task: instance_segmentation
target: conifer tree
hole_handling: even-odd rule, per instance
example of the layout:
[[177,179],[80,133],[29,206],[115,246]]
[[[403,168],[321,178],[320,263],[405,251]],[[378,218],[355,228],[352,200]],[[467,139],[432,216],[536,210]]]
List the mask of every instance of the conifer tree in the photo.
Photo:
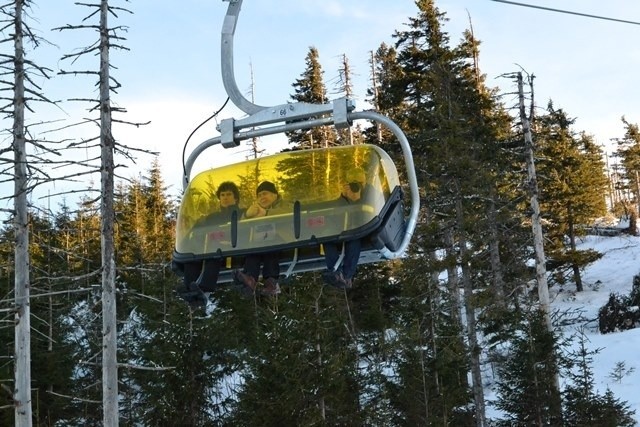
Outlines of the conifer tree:
[[395,326],[393,319],[397,306],[400,290],[394,280],[397,269],[395,261],[376,265],[364,265],[359,267],[354,288],[349,292],[350,310],[355,332],[354,337],[357,341],[357,372],[358,387],[361,403],[360,410],[362,425],[385,425],[394,415],[394,410],[391,400],[391,393],[387,386],[388,374],[392,369],[392,355],[396,346],[391,331]]
[[[100,266],[101,262],[100,237],[100,219],[96,202],[85,197],[79,202],[78,207],[68,220],[64,217],[56,219],[56,222],[64,225],[67,231],[68,245],[71,249],[68,254],[69,270],[65,282],[70,290],[88,289],[74,294],[64,315],[65,335],[62,341],[68,346],[72,355],[70,359],[74,362],[74,375],[70,393],[65,396],[67,403],[67,413],[65,419],[68,424],[72,425],[84,422],[97,425],[101,423],[102,414],[95,409],[101,402],[100,368],[96,358],[100,353],[101,344],[99,308],[100,304]],[[64,247],[61,243],[57,247]]]
[[47,217],[32,211],[30,215],[30,226],[31,244],[29,250],[31,261],[31,280],[32,284],[31,305],[33,316],[31,326],[33,333],[31,340],[33,378],[31,384],[34,407],[34,418],[40,422],[49,424],[64,423],[69,415],[68,407],[68,397],[72,395],[72,388],[74,364],[72,357],[72,349],[65,340],[71,331],[66,318],[69,311],[69,299],[60,299],[58,295],[63,295],[68,288],[68,279],[62,279],[66,274],[64,263],[59,263],[59,254],[54,223]]
[[158,296],[162,294],[162,270],[170,261],[171,253],[173,249],[174,217],[175,206],[166,193],[166,189],[160,171],[160,166],[156,159],[144,176],[132,180],[128,186],[123,185],[118,188],[116,200],[116,216],[117,220],[116,239],[119,248],[118,255],[118,261],[130,267],[122,273],[125,280],[132,291],[145,295]]
[[[604,170],[604,163],[600,151],[589,136],[585,135],[576,136],[572,134],[571,126],[575,120],[569,118],[562,109],[554,109],[553,104],[549,102],[547,115],[538,118],[537,139],[541,158],[538,164],[540,172],[541,204],[544,214],[549,222],[547,229],[547,253],[559,264],[566,264],[571,271],[578,291],[583,291],[580,268],[598,258],[597,254],[590,252],[581,252],[576,249],[576,237],[583,233],[580,228],[606,213],[605,195],[608,182]],[[569,244],[565,244],[567,237]]]
[[[14,279],[14,264],[13,259],[15,255],[14,247],[12,243],[13,229],[12,225],[2,224],[0,232],[0,323],[13,325],[13,317],[12,308],[8,307],[9,302],[13,295],[13,290],[15,286]],[[0,399],[4,404],[0,406],[0,424],[5,425],[13,425],[15,417],[13,405],[7,408],[5,402],[12,402],[13,396],[13,390],[10,388],[0,387]],[[14,332],[13,328],[5,327],[0,327],[0,340],[4,345],[1,354],[5,357],[10,357],[13,353],[12,343],[14,342]],[[14,367],[10,364],[4,364],[0,366],[0,379],[4,382],[11,381],[14,376]]]
[[[243,332],[248,333],[245,325],[239,325],[235,319],[239,314],[223,302],[209,317],[192,312],[182,301],[173,300],[163,321],[146,321],[136,326],[140,331],[127,338],[134,344],[137,340],[136,363],[148,369],[132,369],[123,376],[130,384],[122,389],[131,401],[129,419],[149,425],[212,425],[225,419],[232,411],[236,390],[239,386],[235,380],[242,365],[241,356],[246,350],[243,345],[244,341],[237,336]],[[239,307],[237,295],[232,295]],[[150,316],[156,316],[148,311]]]
[[146,218],[146,231],[150,234],[149,249],[148,249],[153,256],[148,256],[149,262],[161,264],[165,263],[169,261],[169,255],[173,248],[173,238],[175,218],[175,206],[172,200],[167,196],[167,188],[162,177],[160,164],[157,156],[152,163],[145,180],[144,186],[145,202],[145,207],[148,214]]
[[[311,46],[305,59],[306,67],[300,77],[292,85],[294,89],[294,94],[290,96],[293,101],[317,104],[322,104],[328,102],[326,87],[323,78],[324,73],[320,64],[318,51],[315,47]],[[336,138],[335,131],[330,127],[326,126],[322,126],[311,129],[294,131],[288,133],[289,142],[297,149],[304,148],[319,148],[328,147],[335,144]]]
[[315,424],[340,425],[362,425],[358,384],[357,359],[354,337],[356,333],[349,318],[350,310],[343,294],[323,288],[318,279],[313,280],[303,277],[273,302],[259,301],[254,313],[235,313],[252,316],[255,327],[255,336],[251,345],[243,375],[245,384],[238,396],[238,403],[230,424],[262,425]]
[[538,310],[522,314],[518,331],[512,338],[505,362],[499,367],[498,396],[496,407],[506,413],[506,419],[500,421],[497,425],[532,425],[536,426],[563,425],[562,416],[561,400],[554,380],[565,361],[562,357],[560,337],[553,331],[548,330],[544,312]]
[[[441,29],[446,18],[435,6],[433,1],[417,1],[418,17],[411,18],[406,30],[396,33],[397,62],[401,71],[392,74],[395,81],[388,82],[388,89],[396,93],[386,95],[388,100],[402,107],[397,116],[409,139],[416,158],[419,182],[425,193],[426,210],[438,213],[433,224],[419,223],[417,233],[447,254],[441,264],[431,263],[436,268],[448,269],[447,285],[450,293],[452,320],[464,318],[460,314],[459,285],[465,286],[466,329],[467,344],[473,347],[471,365],[477,425],[484,425],[484,404],[474,318],[478,301],[474,296],[478,288],[489,285],[482,271],[491,271],[496,283],[505,288],[500,247],[503,239],[510,238],[506,233],[502,236],[496,231],[502,228],[496,222],[510,216],[499,217],[495,212],[510,202],[500,202],[500,169],[513,161],[500,154],[499,142],[508,136],[510,121],[498,103],[494,92],[484,87],[484,78],[473,65],[478,43],[467,32],[461,44],[453,48],[449,46],[449,36]],[[492,265],[474,261],[472,254],[482,253],[493,250]],[[483,226],[488,224],[494,231],[489,240]]]
[[568,383],[563,392],[564,425],[569,427],[592,426],[632,426],[636,424],[633,418],[634,411],[630,410],[628,404],[615,398],[609,388],[604,395],[599,395],[595,389],[595,383],[592,369],[593,359],[599,351],[591,351],[586,346],[587,339],[584,330],[580,330],[578,338],[579,346],[576,350],[567,354],[567,358],[570,364],[566,369],[565,377]]
[[404,261],[405,266],[397,278],[403,289],[402,295],[393,315],[395,336],[390,360],[393,374],[385,383],[393,415],[392,423],[410,425],[469,425],[473,416],[460,408],[467,407],[471,400],[470,392],[466,378],[468,371],[468,354],[463,342],[458,338],[462,333],[459,321],[452,316],[449,309],[451,305],[450,296],[438,282],[430,280],[428,272],[433,266],[427,265],[424,259],[417,258]]
[[[632,212],[628,212],[632,220],[637,217],[640,210],[640,130],[637,124],[631,123],[624,117],[621,118],[625,129],[625,133],[623,137],[615,140],[618,146],[614,156],[621,158],[622,176],[617,183],[617,190],[626,193],[634,194],[635,198],[635,206],[631,204],[631,200],[622,200],[622,203]],[[635,235],[638,231],[634,228],[630,227],[630,232]]]

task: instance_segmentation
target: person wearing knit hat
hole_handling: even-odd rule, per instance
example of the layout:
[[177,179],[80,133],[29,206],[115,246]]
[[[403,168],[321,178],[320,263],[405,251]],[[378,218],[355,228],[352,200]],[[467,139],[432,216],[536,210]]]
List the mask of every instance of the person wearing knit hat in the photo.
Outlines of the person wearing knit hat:
[[263,191],[267,191],[277,195],[278,193],[275,184],[269,181],[263,181],[263,182],[259,184],[256,190],[256,195]]
[[[237,270],[234,273],[234,281],[239,284],[243,285],[246,291],[250,293],[254,293],[258,284],[258,280],[261,266],[264,285],[260,293],[267,296],[274,296],[280,293],[280,288],[277,282],[280,272],[280,268],[279,264],[280,256],[280,252],[270,252],[266,253],[246,255],[245,259],[243,271]],[[283,201],[274,183],[270,181],[262,181],[256,189],[256,200],[252,205],[248,207],[244,214],[244,218],[257,218],[275,214],[290,213],[293,211],[292,204]]]
[[247,208],[245,215],[246,218],[252,218],[266,216],[271,214],[275,214],[291,212],[291,206],[283,201],[278,192],[274,183],[269,181],[263,181],[258,186],[256,190],[256,199],[252,205]]

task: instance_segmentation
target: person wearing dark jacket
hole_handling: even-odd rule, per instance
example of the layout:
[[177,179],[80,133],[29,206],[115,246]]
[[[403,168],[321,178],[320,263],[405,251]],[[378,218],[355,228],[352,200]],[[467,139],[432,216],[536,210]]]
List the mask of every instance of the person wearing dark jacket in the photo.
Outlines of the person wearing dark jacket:
[[[274,296],[280,293],[280,288],[278,284],[278,280],[280,273],[280,252],[267,252],[258,254],[251,254],[245,257],[243,272],[237,269],[234,273],[234,280],[238,283],[243,285],[248,293],[254,293],[258,285],[258,280],[260,273],[260,268],[262,265],[262,277],[264,282],[264,286],[259,292],[263,295],[270,296]],[[292,204],[284,201],[278,193],[276,185],[269,181],[264,181],[256,188],[256,200],[252,205],[248,207],[244,214],[244,218],[255,218],[292,212]]]
[[[356,272],[361,250],[361,243],[359,239],[344,242],[340,245],[333,243],[327,243],[323,244],[327,269],[323,274],[323,281],[327,284],[342,289],[350,289]],[[348,205],[361,202],[363,192],[366,182],[366,176],[363,170],[359,168],[355,168],[348,171],[340,183],[341,189],[341,195],[336,201],[338,205]],[[344,256],[340,264],[337,265],[341,254],[342,246],[344,244]]]
[[[226,260],[223,259],[210,259],[197,262],[186,263],[184,267],[184,276],[183,280],[185,293],[182,297],[197,304],[207,301],[202,301],[201,293],[215,290],[220,270]],[[231,221],[235,212],[237,219],[243,214],[239,207],[240,197],[239,188],[232,182],[226,181],[221,183],[216,192],[216,195],[220,203],[220,209],[199,221],[199,224],[209,224],[213,225],[226,223]]]

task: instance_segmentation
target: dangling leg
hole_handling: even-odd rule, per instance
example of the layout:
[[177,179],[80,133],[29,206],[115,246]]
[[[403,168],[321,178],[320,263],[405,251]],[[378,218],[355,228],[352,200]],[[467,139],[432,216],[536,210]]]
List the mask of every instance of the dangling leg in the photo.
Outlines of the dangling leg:
[[234,275],[234,281],[238,284],[243,285],[246,292],[251,294],[255,292],[262,257],[259,255],[249,255],[245,257],[243,271],[235,270]]
[[323,280],[326,284],[342,289],[345,288],[345,278],[344,280],[342,269],[340,265],[344,260],[344,244],[337,245],[332,243],[324,244],[325,258],[327,266],[327,271],[322,274]]
[[340,253],[338,247],[335,243],[325,243],[323,245],[325,257],[325,261],[327,266],[327,270],[331,272],[335,271],[338,266],[336,265],[338,262]]
[[264,287],[261,291],[262,294],[268,296],[273,296],[280,293],[280,288],[278,284],[278,280],[280,273],[280,252],[275,252],[273,253],[268,253],[263,255],[263,271]]
[[359,239],[351,241],[345,243],[343,266],[342,270],[345,281],[345,287],[350,288],[357,269],[359,259],[361,250],[361,243]]
[[215,290],[217,282],[220,269],[224,262],[224,259],[216,259],[212,260],[206,260],[204,263],[204,267],[202,273],[198,279],[197,283],[200,289],[201,289],[205,292],[210,292]]
[[184,272],[183,281],[185,289],[190,289],[192,283],[196,282],[201,273],[202,267],[202,262],[189,262],[184,264]]
[[198,283],[202,278],[204,267],[204,261],[185,263],[184,270],[183,285],[176,288],[176,293],[193,307],[206,306],[206,301],[207,299],[202,290],[198,287]]

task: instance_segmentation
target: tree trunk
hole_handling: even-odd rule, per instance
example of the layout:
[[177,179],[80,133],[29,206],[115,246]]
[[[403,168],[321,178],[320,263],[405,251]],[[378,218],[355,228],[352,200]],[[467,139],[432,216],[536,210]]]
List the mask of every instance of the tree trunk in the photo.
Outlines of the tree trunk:
[[[573,258],[576,253],[576,248],[575,229],[574,220],[572,212],[572,207],[569,205],[567,219],[568,217],[568,234],[570,246],[570,250]],[[580,269],[576,262],[572,260],[573,279],[576,285],[576,292],[583,292],[583,285],[580,272]]]
[[15,382],[14,394],[15,414],[15,426],[20,427],[32,426],[32,406],[30,385],[31,381],[30,336],[30,274],[28,214],[28,206],[27,202],[28,184],[25,128],[25,91],[24,80],[25,76],[23,42],[23,24],[22,20],[23,8],[23,0],[16,0],[15,5],[14,28],[14,47],[15,51],[14,64],[14,98],[13,145],[15,165],[14,194],[15,214],[14,218],[15,248]]
[[[635,173],[636,193],[636,205],[635,210],[636,214],[640,214],[640,177],[638,172],[636,169]],[[636,221],[633,221],[633,223],[630,223],[630,235],[637,236],[638,234],[637,226]]]
[[[319,370],[323,365],[323,359],[321,342],[320,333],[316,331],[316,345],[317,357],[316,362]],[[318,397],[318,406],[320,411],[321,419],[326,422],[326,404],[324,394],[320,394]],[[320,314],[319,299],[323,293],[322,292],[315,298],[314,305],[314,312],[315,316],[319,321]]]
[[116,288],[115,283],[116,274],[115,261],[114,226],[114,141],[111,131],[112,123],[110,98],[109,61],[109,38],[107,21],[108,7],[108,0],[101,0],[100,19],[100,133],[101,159],[101,240],[102,280],[103,349],[102,360],[103,426],[118,427],[118,383],[117,360]]
[[447,273],[447,284],[451,297],[451,306],[450,308],[453,320],[462,330],[460,295],[459,287],[460,283],[457,265],[457,249],[456,249],[453,235],[454,231],[452,227],[448,227],[444,232],[445,253],[447,261],[446,265]]
[[457,188],[456,203],[456,214],[461,263],[462,278],[464,293],[464,305],[465,309],[467,338],[470,356],[470,364],[472,384],[472,389],[474,398],[476,427],[486,427],[486,415],[480,358],[481,349],[478,343],[474,300],[473,295],[473,285],[470,272],[470,268],[468,264],[470,257],[466,240],[462,199],[459,188]]
[[[428,226],[434,221],[430,206],[425,206],[424,210],[425,212],[425,217],[424,222],[426,227],[430,227]],[[434,265],[434,260],[438,259],[437,250],[433,249],[425,254],[426,258],[427,258],[426,262],[430,265]],[[435,269],[430,269],[431,271],[429,279],[430,283],[436,284],[439,283],[439,272]]]
[[[371,71],[372,81],[373,101],[374,107],[376,111],[381,111],[379,103],[379,91],[377,79],[376,66],[376,61],[375,56],[373,51],[370,51],[370,57]],[[379,145],[382,143],[382,127],[380,123],[376,122],[375,124],[376,132],[376,139]]]
[[637,213],[636,213],[634,208],[631,208],[630,211],[629,217],[629,221],[628,234],[633,236],[637,236],[638,235],[637,222]]
[[425,356],[426,352],[423,350],[426,346],[423,342],[423,333],[420,320],[416,319],[416,324],[418,340],[419,344],[418,349],[420,356],[421,381],[422,387],[422,391],[424,403],[424,417],[425,422],[430,419],[429,396],[429,385],[427,379],[428,374],[426,365]]
[[544,313],[548,329],[552,331],[552,325],[550,315],[550,306],[548,285],[546,275],[546,269],[540,209],[538,199],[538,189],[534,157],[533,141],[532,137],[530,124],[525,111],[523,80],[522,73],[518,71],[519,109],[524,135],[526,154],[526,162],[529,182],[528,187],[530,198],[532,229],[533,233],[535,257],[536,277],[540,307]]
[[490,234],[489,246],[491,269],[493,276],[493,288],[496,306],[497,305],[502,308],[506,305],[505,296],[505,287],[503,269],[500,254],[500,243],[498,230],[496,205],[495,202],[495,189],[491,189],[492,193],[488,209],[488,215],[489,221],[488,226]]
[[[543,313],[547,328],[551,333],[553,330],[553,326],[551,321],[549,292],[546,274],[545,254],[544,249],[540,209],[538,201],[538,190],[534,156],[534,150],[530,124],[525,111],[523,83],[522,73],[518,71],[519,106],[524,135],[526,152],[526,161],[529,181],[528,186],[530,196],[531,218],[534,242],[536,273],[536,278],[540,307]],[[559,373],[556,372],[554,378],[554,384],[558,397],[560,388],[559,381]]]

